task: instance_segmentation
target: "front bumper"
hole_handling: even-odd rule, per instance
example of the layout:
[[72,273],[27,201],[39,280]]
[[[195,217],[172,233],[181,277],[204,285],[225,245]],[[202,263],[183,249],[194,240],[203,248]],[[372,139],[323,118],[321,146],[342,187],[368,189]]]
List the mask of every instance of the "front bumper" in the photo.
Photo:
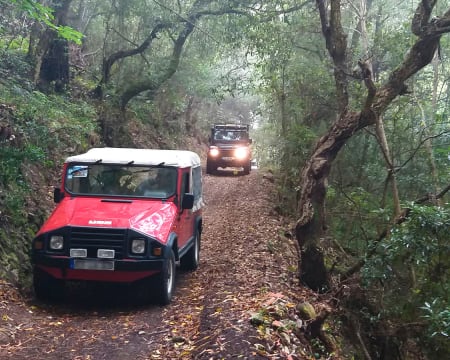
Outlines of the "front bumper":
[[108,260],[90,259],[88,260],[107,261],[114,262],[114,270],[108,270],[75,269],[73,258],[62,256],[55,256],[43,254],[34,254],[33,259],[34,266],[40,269],[56,279],[67,280],[81,280],[94,281],[117,282],[133,282],[153,275],[160,272],[163,266],[163,258],[142,260],[130,259],[123,259],[119,260],[115,259]]
[[232,157],[228,157],[224,156],[226,157],[208,157],[208,161],[210,164],[214,164],[214,166],[219,167],[242,167],[247,166],[251,163],[249,158],[243,159],[239,159]]
[[[129,229],[113,228],[76,227],[66,226],[40,235],[33,240],[32,253],[31,259],[34,266],[40,269],[56,279],[69,280],[85,280],[119,282],[132,282],[160,272],[164,264],[163,255],[166,250],[166,246],[153,239]],[[141,256],[136,255],[131,252],[131,241],[137,238],[146,240],[146,249]],[[52,250],[49,245],[52,235],[58,235],[64,237],[65,244],[62,250]],[[84,250],[85,256],[78,257],[71,254],[71,249]],[[113,253],[114,257],[102,258],[97,254],[102,251],[108,251]],[[159,251],[161,255],[154,255],[155,248]]]

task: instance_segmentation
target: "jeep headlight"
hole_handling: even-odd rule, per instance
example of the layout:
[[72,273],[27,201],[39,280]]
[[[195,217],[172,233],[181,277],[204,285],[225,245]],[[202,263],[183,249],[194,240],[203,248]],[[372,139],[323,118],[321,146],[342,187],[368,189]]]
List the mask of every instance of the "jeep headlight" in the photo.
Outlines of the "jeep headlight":
[[240,160],[243,160],[247,158],[248,156],[248,149],[244,147],[240,147],[235,149],[235,157]]
[[50,238],[49,244],[49,248],[52,250],[62,250],[64,246],[64,237],[61,235],[52,235]]
[[213,157],[215,157],[219,155],[219,149],[216,147],[211,147],[209,151],[210,155]]
[[133,239],[131,245],[131,252],[134,254],[142,254],[145,252],[146,244],[146,240],[141,238],[137,239]]

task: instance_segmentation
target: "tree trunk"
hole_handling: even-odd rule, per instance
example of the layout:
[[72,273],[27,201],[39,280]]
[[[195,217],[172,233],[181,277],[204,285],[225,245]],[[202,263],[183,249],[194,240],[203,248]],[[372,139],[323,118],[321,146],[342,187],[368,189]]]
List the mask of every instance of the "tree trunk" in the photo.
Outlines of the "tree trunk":
[[390,182],[392,187],[392,192],[394,211],[394,217],[400,216],[401,211],[401,207],[398,189],[397,182],[396,171],[389,147],[385,132],[384,127],[382,116],[378,116],[376,120],[376,131],[377,139],[381,149],[384,158],[386,163],[388,173],[387,182]]
[[[39,40],[35,48],[32,47],[37,37],[30,35],[30,41],[29,56],[34,60],[34,72],[33,79],[35,84],[42,90],[49,90],[48,85],[53,81],[56,92],[61,92],[69,82],[69,63],[68,44],[67,40],[60,38],[56,31],[47,27],[39,36]],[[54,15],[54,25],[63,26],[67,25],[67,18],[70,5],[72,0],[65,0],[63,1],[53,2],[49,6],[55,10]]]
[[[326,270],[320,256],[321,250],[317,244],[322,230],[316,211],[324,208],[327,181],[333,162],[345,143],[362,128],[376,123],[376,119],[383,115],[387,108],[396,97],[405,93],[406,89],[405,81],[425,66],[430,63],[438,46],[441,35],[450,31],[450,10],[440,17],[430,22],[431,11],[435,2],[420,2],[412,23],[412,30],[418,37],[402,64],[392,72],[385,85],[376,90],[371,77],[371,73],[366,64],[360,62],[362,77],[368,90],[368,94],[361,111],[353,112],[348,109],[349,102],[347,89],[346,54],[346,38],[340,21],[341,17],[340,9],[341,5],[339,0],[331,0],[329,10],[324,0],[317,0],[323,33],[328,51],[333,61],[339,112],[338,118],[326,134],[319,139],[311,156],[302,170],[300,180],[301,192],[298,206],[299,218],[296,224],[296,237],[302,252],[302,256],[299,276],[302,282],[318,290],[328,287],[328,276],[322,276]],[[310,268],[316,269],[312,274]]]
[[[392,191],[394,207],[394,215],[399,216],[401,209],[394,164],[387,139],[384,126],[383,117],[378,115],[375,119],[376,121],[376,135],[384,158],[387,165],[388,173],[389,173],[388,178],[392,186]],[[365,0],[360,0],[359,5],[359,17],[362,45],[365,55],[368,59],[364,61],[368,71],[367,76],[370,76],[369,82],[373,82],[373,66],[372,61],[369,56],[369,41],[367,31],[366,21],[368,14],[368,7]]]
[[286,100],[287,96],[286,93],[286,89],[285,82],[286,84],[285,71],[285,64],[283,63],[281,71],[282,71],[282,82],[281,87],[278,98],[279,98],[280,107],[281,125],[283,139],[287,137],[288,125],[288,121],[286,111]]
[[[434,78],[433,76],[432,112],[429,118],[435,121],[438,108],[437,101],[438,95],[439,73],[439,55],[437,50],[432,62]],[[438,194],[441,190],[439,184],[439,173],[437,168],[433,151],[433,146],[431,136],[426,141],[424,145],[429,157],[430,162],[429,164],[433,182],[434,184],[434,192]],[[425,126],[425,133],[427,137],[432,134],[433,125],[429,124],[424,115],[423,119]],[[437,205],[440,205],[438,199],[437,201]]]
[[54,81],[54,90],[57,92],[63,92],[66,87],[69,83],[69,60],[68,41],[64,39],[60,38],[57,36],[50,36],[47,52],[43,58],[40,68],[40,74],[38,84],[40,87],[46,89],[48,84]]
[[[323,260],[323,256],[317,254],[321,252],[318,246],[318,240],[323,232],[324,223],[323,218],[327,181],[332,163],[340,150],[349,138],[366,123],[374,123],[374,119],[368,116],[363,122],[361,113],[344,113],[333,126],[326,135],[319,139],[312,155],[303,169],[301,175],[301,193],[298,207],[300,215],[296,225],[296,237],[302,251],[300,278],[303,283],[315,290],[327,289],[329,285]],[[313,273],[310,269],[315,269]]]

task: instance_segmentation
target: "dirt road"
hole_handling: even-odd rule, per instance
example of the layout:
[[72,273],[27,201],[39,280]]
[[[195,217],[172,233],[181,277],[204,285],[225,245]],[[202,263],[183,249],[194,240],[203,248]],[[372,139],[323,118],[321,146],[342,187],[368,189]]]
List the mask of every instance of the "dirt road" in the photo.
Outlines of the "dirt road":
[[0,282],[0,310],[2,318],[0,332],[0,359],[83,359],[87,360],[114,359],[214,359],[231,358],[254,359],[264,358],[256,351],[255,344],[262,342],[256,330],[250,323],[250,312],[257,311],[267,293],[282,291],[286,278],[281,261],[272,245],[283,227],[271,212],[270,192],[273,185],[254,171],[248,176],[237,176],[230,174],[204,177],[204,196],[206,205],[204,213],[204,230],[202,235],[200,268],[194,273],[178,273],[175,296],[171,305],[163,308],[156,305],[141,305],[131,302],[132,294],[129,288],[106,287],[102,288],[83,287],[71,289],[67,298],[62,303],[50,304],[39,303],[32,299],[25,299],[10,285]]

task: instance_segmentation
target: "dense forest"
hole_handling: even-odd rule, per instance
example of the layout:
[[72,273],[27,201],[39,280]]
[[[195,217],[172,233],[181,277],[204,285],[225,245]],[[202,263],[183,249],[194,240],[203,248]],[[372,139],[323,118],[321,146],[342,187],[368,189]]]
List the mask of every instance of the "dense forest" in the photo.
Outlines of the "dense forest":
[[[28,244],[50,211],[52,187],[57,183],[63,158],[95,146],[186,148],[203,153],[211,123],[250,123],[254,140],[254,156],[263,170],[272,172],[277,185],[276,211],[291,221],[285,235],[294,237],[298,245],[298,276],[303,284],[320,293],[331,292],[336,300],[331,308],[341,310],[347,327],[364,333],[375,342],[384,342],[385,352],[360,344],[366,359],[417,358],[405,349],[420,348],[429,359],[447,359],[450,353],[450,280],[450,210],[448,193],[450,189],[450,68],[450,5],[448,1],[338,0],[126,0],[0,0],[0,277],[26,290],[30,283]],[[321,327],[329,314],[323,313]]]

